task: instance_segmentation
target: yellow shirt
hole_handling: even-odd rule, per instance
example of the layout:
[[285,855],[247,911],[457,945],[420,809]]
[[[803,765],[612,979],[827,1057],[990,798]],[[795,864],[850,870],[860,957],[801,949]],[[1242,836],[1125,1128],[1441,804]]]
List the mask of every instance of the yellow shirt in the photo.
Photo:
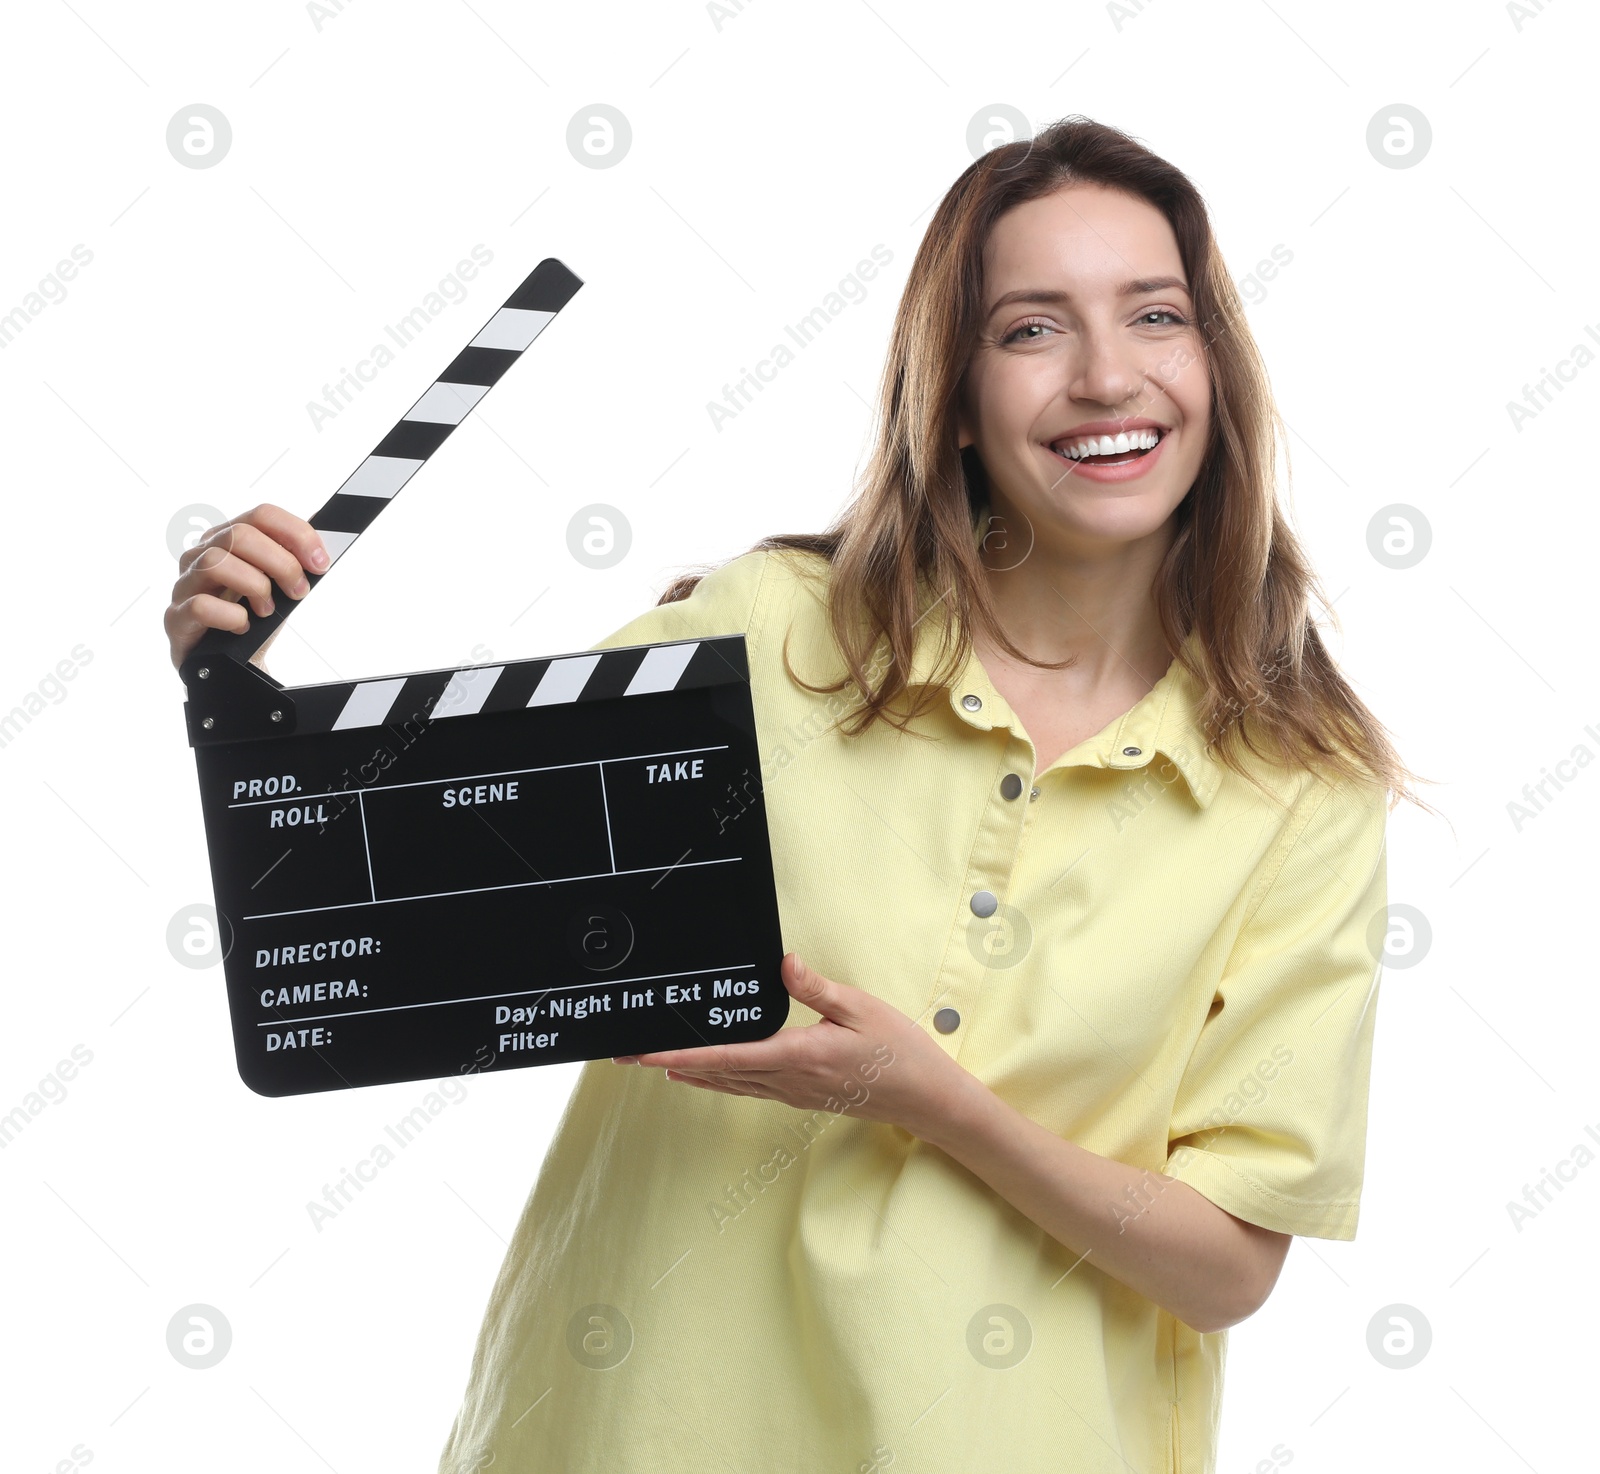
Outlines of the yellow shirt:
[[[784,945],[825,975],[885,997],[1018,1111],[1099,1154],[1176,1177],[1238,1217],[1288,1233],[1350,1240],[1357,1227],[1386,874],[1384,790],[1278,773],[1281,811],[1207,753],[1189,678],[1177,664],[1128,712],[1036,774],[1032,742],[976,657],[917,726],[932,742],[876,725],[854,740],[828,730],[850,693],[819,697],[787,679],[779,650],[814,685],[840,675],[812,557],[752,552],[708,574],[688,600],[650,609],[594,648],[745,632]],[[1227,1336],[1196,1332],[1058,1242],[945,1153],[890,1124],[705,1090],[607,1059],[584,1065],[490,1296],[466,1391],[438,1470],[616,1474],[852,1474],[897,1465],[920,1474],[1067,1469],[1077,1474],[1213,1474]],[[913,681],[933,674],[947,603],[920,623]],[[786,1028],[818,1021],[796,1001]]]

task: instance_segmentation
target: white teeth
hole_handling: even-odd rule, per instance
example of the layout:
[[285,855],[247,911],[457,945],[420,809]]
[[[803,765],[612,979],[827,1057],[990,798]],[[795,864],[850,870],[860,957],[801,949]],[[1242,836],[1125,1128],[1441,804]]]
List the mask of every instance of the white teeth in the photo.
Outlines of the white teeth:
[[1160,433],[1154,430],[1144,429],[1131,432],[1120,433],[1114,437],[1105,435],[1087,437],[1071,442],[1056,441],[1051,448],[1074,460],[1093,455],[1125,454],[1135,450],[1151,450],[1160,440]]

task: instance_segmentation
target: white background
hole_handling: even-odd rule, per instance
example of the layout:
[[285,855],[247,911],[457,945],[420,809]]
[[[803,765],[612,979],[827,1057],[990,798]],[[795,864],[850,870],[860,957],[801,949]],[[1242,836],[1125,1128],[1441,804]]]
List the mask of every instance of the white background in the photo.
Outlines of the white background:
[[[265,500],[309,516],[542,256],[560,256],[586,287],[286,628],[271,663],[286,684],[450,666],[482,642],[498,660],[583,649],[650,606],[673,573],[731,558],[768,532],[820,529],[852,495],[895,301],[933,205],[969,161],[968,124],[1003,103],[1039,126],[1074,111],[1126,128],[1189,173],[1206,196],[1235,279],[1282,245],[1293,257],[1248,310],[1292,434],[1289,503],[1341,622],[1332,645],[1446,817],[1391,816],[1390,895],[1428,918],[1432,946],[1382,982],[1361,1232],[1355,1244],[1297,1239],[1269,1304],[1232,1332],[1219,1469],[1286,1462],[1307,1470],[1569,1470],[1592,1456],[1595,1213],[1600,1153],[1592,929],[1599,770],[1585,766],[1519,830],[1507,805],[1577,747],[1600,754],[1600,707],[1590,625],[1597,364],[1577,365],[1556,400],[1518,430],[1506,406],[1600,329],[1592,197],[1594,10],[1569,2],[1517,22],[1502,4],[1153,3],[1117,22],[1103,4],[752,3],[718,25],[701,4],[352,3],[318,24],[301,4],[43,2],[7,14],[0,311],[25,314],[0,354],[7,479],[0,712],[23,703],[64,659],[76,673],[0,751],[4,811],[6,1026],[0,1033],[0,1114],[22,1106],[76,1045],[93,1060],[5,1143],[4,1468],[22,1473],[88,1461],[106,1469],[431,1470],[457,1404],[489,1287],[578,1065],[479,1078],[319,1233],[305,1206],[425,1097],[427,1082],[283,1099],[255,1097],[236,1077],[221,970],[183,967],[166,944],[171,919],[211,897],[192,759],[160,619],[176,573],[167,525],[197,503],[231,516]],[[750,406],[718,431],[706,408],[881,243],[892,263]],[[306,409],[479,244],[493,263],[335,418],[317,427]],[[567,522],[590,501],[621,508],[635,541],[616,568],[591,572],[567,552]],[[168,120],[194,102],[222,110],[234,141],[214,168],[182,168],[166,149]],[[1434,136],[1422,163],[1389,169],[1367,151],[1368,120],[1396,102],[1421,110]],[[202,1372],[168,1352],[168,1321],[194,1302],[216,1307],[233,1331],[229,1354]],[[1433,530],[1428,556],[1398,571],[1368,552],[1373,514],[1394,502],[1417,508]],[[632,148],[613,168],[586,167],[567,149],[568,122],[599,102],[627,116]],[[1373,1316],[1398,1303],[1432,1328],[1427,1356],[1396,1371],[1368,1350]],[[1519,1230],[1506,1204],[1564,1159],[1573,1180]],[[92,254],[64,295],[30,315],[27,296],[79,244]]]

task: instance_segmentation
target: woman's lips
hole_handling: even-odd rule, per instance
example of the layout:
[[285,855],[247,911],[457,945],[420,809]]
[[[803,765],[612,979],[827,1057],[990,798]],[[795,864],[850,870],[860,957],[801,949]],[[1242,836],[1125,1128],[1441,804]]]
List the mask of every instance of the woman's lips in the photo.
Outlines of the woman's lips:
[[1100,482],[1119,482],[1135,479],[1146,474],[1161,457],[1165,447],[1173,432],[1169,430],[1161,435],[1155,447],[1141,455],[1130,452],[1126,460],[1099,463],[1075,460],[1047,446],[1046,451],[1064,466],[1066,474]]

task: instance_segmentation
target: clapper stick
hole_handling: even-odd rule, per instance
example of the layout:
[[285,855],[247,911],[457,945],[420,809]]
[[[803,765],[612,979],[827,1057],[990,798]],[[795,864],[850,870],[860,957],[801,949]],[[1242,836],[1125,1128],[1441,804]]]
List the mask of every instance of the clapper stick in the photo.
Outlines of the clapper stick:
[[[283,602],[240,634],[210,628],[181,666],[189,743],[195,754],[238,1073],[252,1091],[279,1096],[766,1037],[785,1023],[790,999],[780,977],[782,945],[744,633],[288,688],[248,661],[301,600]],[[318,582],[574,295],[582,283],[557,259],[542,262],[311,519],[333,559]]]
[[[329,568],[320,574],[305,570],[309,586],[314,590],[336,563],[582,286],[582,281],[555,257],[542,260],[325,504],[308,519],[329,552]],[[243,634],[209,627],[179,669],[189,692],[190,743],[297,730],[297,708],[280,683],[248,661],[309,594],[298,600],[279,599],[268,616],[253,616]],[[382,688],[367,687],[362,699],[372,701]]]

